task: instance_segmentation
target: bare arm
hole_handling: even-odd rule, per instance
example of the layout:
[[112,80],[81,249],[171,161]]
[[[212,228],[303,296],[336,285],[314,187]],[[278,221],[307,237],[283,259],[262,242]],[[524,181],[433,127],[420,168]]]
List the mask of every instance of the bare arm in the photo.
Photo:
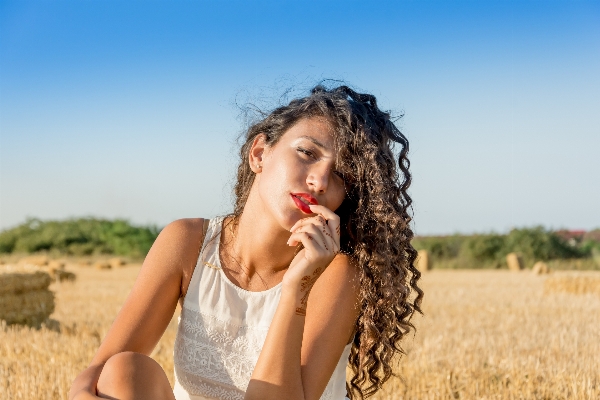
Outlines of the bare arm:
[[[266,399],[316,400],[321,396],[339,360],[345,346],[349,341],[359,311],[357,306],[358,302],[359,290],[357,269],[346,256],[340,255],[333,257],[334,240],[322,241],[329,249],[311,247],[313,242],[318,242],[327,236],[318,236],[316,231],[310,226],[301,234],[293,234],[292,238],[300,238],[305,247],[294,260],[285,276],[280,302],[276,311],[246,393],[245,400]],[[329,221],[327,228],[337,242],[339,250],[339,235],[334,235],[336,225],[339,221],[332,223],[334,212],[314,208],[315,212],[323,212]],[[303,297],[310,291],[309,304],[304,304]],[[306,306],[306,316],[302,315]]]
[[148,355],[156,345],[171,320],[178,301],[182,294],[182,280],[186,266],[195,264],[198,249],[202,242],[203,232],[203,219],[187,219],[173,222],[163,229],[147,255],[133,288],[94,357],[89,367],[80,374],[73,382],[69,396],[70,399],[96,399],[96,386],[103,366],[110,357],[124,351],[131,351]]

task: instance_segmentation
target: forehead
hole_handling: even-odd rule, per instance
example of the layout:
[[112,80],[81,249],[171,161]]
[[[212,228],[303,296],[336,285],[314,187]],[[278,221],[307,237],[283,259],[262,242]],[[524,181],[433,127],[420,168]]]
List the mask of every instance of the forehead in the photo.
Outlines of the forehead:
[[304,118],[295,123],[283,136],[283,139],[291,141],[301,139],[309,140],[314,142],[313,139],[325,147],[329,150],[333,150],[334,146],[334,130],[330,122],[322,117],[313,117],[311,118]]

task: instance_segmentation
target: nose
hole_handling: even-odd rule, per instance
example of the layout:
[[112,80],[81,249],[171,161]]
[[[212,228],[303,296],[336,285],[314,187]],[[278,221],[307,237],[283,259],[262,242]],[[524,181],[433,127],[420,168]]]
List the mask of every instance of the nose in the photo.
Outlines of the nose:
[[319,166],[315,166],[310,169],[307,179],[307,184],[313,191],[321,194],[326,192],[329,182],[329,176],[331,171],[331,167],[326,165],[321,165]]

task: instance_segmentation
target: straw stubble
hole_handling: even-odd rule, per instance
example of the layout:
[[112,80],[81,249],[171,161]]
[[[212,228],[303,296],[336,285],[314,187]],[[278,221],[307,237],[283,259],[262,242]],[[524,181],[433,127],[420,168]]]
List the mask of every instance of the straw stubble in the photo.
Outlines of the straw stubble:
[[[405,339],[404,346],[408,353],[395,371],[402,378],[392,378],[373,399],[385,400],[424,399],[600,399],[600,361],[597,356],[600,352],[600,295],[545,292],[544,281],[549,278],[528,274],[514,274],[507,271],[451,271],[433,270],[423,276],[422,286],[426,294],[423,306],[425,315],[414,319],[419,331]],[[57,309],[51,317],[61,322],[60,330],[44,328],[38,330],[17,326],[0,328],[0,393],[7,393],[9,398],[36,399],[66,398],[70,384],[77,374],[86,368],[131,288],[139,268],[133,267],[106,271],[84,268],[77,269],[78,281],[66,284],[54,283],[50,288],[57,293]],[[165,370],[173,384],[173,346],[177,324],[177,311],[152,355]],[[562,272],[554,272],[553,276],[563,276]]]

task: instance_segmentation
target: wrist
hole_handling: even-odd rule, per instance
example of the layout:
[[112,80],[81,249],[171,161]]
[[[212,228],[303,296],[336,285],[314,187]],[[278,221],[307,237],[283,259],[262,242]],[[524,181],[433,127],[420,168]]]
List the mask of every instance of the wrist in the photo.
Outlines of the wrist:
[[299,303],[303,295],[303,294],[300,290],[300,283],[294,283],[290,282],[290,283],[282,285],[281,294],[281,301],[285,301],[289,304],[294,304]]
[[300,283],[290,283],[287,285],[282,285],[282,291],[280,300],[281,306],[282,305],[291,312],[297,315],[302,316],[306,316],[306,301],[308,297],[308,292],[302,292],[300,289]]
[[289,306],[288,307],[297,315],[304,317],[306,314],[308,298],[314,282],[308,282],[306,276],[302,279],[295,282],[294,281],[288,282],[282,288],[282,300],[286,302]]

